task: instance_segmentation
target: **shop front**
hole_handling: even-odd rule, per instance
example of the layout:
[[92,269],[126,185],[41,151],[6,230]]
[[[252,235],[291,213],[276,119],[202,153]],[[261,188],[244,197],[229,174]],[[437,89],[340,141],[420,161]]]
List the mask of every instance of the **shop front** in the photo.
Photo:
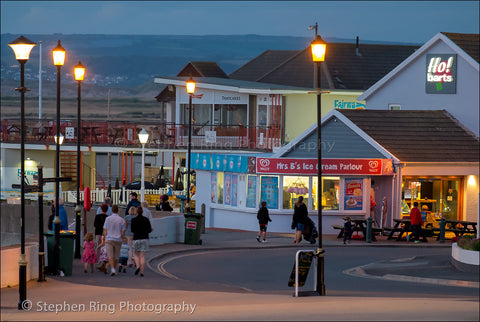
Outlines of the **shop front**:
[[[267,156],[254,156],[211,154],[193,154],[192,161],[197,174],[197,200],[204,200],[208,197],[206,204],[208,227],[252,230],[257,230],[256,213],[262,201],[266,201],[273,221],[269,226],[269,231],[280,232],[292,232],[290,228],[294,205],[299,196],[303,196],[309,212],[309,216],[317,221],[319,195],[318,190],[317,159],[272,158]],[[323,214],[323,224],[325,233],[334,233],[331,225],[339,224],[345,215],[364,218],[371,215],[378,216],[377,222],[387,221],[387,214],[382,212],[380,206],[371,208],[371,198],[376,199],[372,192],[376,188],[380,195],[392,200],[393,168],[391,159],[322,159],[322,184],[321,199]]]

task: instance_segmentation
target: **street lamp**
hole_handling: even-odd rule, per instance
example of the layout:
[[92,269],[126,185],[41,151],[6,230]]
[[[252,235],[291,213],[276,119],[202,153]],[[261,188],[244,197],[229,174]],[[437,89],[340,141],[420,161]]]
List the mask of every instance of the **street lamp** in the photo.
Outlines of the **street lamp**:
[[147,143],[149,135],[145,129],[141,129],[143,130],[138,134],[139,140],[142,145],[142,153],[141,174],[141,202],[145,201],[144,197],[145,193],[145,183],[144,185],[145,179],[145,171],[144,167],[145,163],[145,144]]
[[191,135],[192,129],[191,130],[192,124],[192,98],[194,94],[196,85],[194,80],[193,80],[191,76],[190,78],[186,83],[186,88],[187,92],[189,95],[189,106],[188,129],[188,137],[187,160],[187,206],[190,210],[190,180],[191,164],[190,159],[191,161],[191,143],[192,133]]
[[25,304],[29,305],[26,298],[26,270],[27,262],[25,258],[25,230],[24,226],[25,220],[25,161],[24,163],[25,155],[25,128],[24,124],[25,96],[25,92],[29,90],[24,85],[25,72],[24,71],[24,65],[28,60],[31,51],[36,44],[23,36],[22,35],[7,45],[13,49],[15,56],[21,67],[21,86],[15,89],[20,92],[21,96],[21,154],[20,158],[21,170],[20,176],[21,186],[21,219],[20,223],[21,233],[21,250],[19,262],[19,296],[18,309],[21,310],[26,309]]
[[56,149],[55,190],[55,217],[54,221],[55,227],[55,238],[53,250],[54,250],[54,257],[53,274],[58,274],[59,268],[59,252],[60,230],[59,205],[60,173],[60,141],[62,141],[62,136],[60,132],[60,98],[61,76],[61,67],[64,65],[66,53],[64,48],[61,45],[60,40],[58,40],[58,44],[53,50],[53,61],[55,66],[57,66],[57,98],[56,121],[56,135],[59,139],[55,141],[56,145]]
[[317,162],[318,166],[317,193],[318,223],[319,237],[318,235],[317,264],[317,284],[316,289],[319,295],[325,295],[324,274],[324,252],[322,244],[323,235],[322,232],[322,205],[321,201],[322,189],[322,169],[321,165],[322,161],[321,140],[321,63],[325,60],[326,44],[319,35],[316,34],[315,40],[311,43],[312,59],[315,64],[315,71],[317,99]]
[[80,61],[74,68],[74,73],[75,79],[78,83],[78,88],[77,101],[78,105],[77,112],[77,179],[76,188],[77,204],[75,209],[76,217],[76,224],[75,228],[77,239],[76,237],[75,251],[74,258],[81,258],[80,247],[81,214],[80,187],[80,169],[81,165],[80,163],[81,157],[80,153],[81,137],[81,82],[83,81],[85,73],[85,69]]

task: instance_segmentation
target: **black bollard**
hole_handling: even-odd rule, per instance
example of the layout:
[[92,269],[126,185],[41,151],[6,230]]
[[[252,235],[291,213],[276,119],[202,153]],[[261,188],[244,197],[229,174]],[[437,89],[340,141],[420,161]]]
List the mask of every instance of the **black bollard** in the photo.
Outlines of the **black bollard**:
[[371,243],[372,239],[372,219],[370,216],[366,221],[366,241],[367,243]]

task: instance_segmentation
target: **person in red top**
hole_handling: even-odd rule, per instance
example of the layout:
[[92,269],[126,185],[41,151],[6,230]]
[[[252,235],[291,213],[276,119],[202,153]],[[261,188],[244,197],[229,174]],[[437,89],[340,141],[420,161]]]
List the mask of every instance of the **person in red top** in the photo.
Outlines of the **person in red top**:
[[423,221],[420,210],[418,208],[418,202],[414,202],[414,206],[411,210],[410,214],[410,218],[412,227],[412,234],[415,241],[415,243],[420,243],[420,236],[421,226],[423,223]]

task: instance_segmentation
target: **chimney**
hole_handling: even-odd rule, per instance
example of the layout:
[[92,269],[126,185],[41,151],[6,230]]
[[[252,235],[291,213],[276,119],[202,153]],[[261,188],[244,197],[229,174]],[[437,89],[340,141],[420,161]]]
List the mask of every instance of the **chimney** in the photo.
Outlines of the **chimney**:
[[356,40],[356,47],[355,52],[356,56],[362,56],[362,55],[359,51],[359,38],[357,35]]

